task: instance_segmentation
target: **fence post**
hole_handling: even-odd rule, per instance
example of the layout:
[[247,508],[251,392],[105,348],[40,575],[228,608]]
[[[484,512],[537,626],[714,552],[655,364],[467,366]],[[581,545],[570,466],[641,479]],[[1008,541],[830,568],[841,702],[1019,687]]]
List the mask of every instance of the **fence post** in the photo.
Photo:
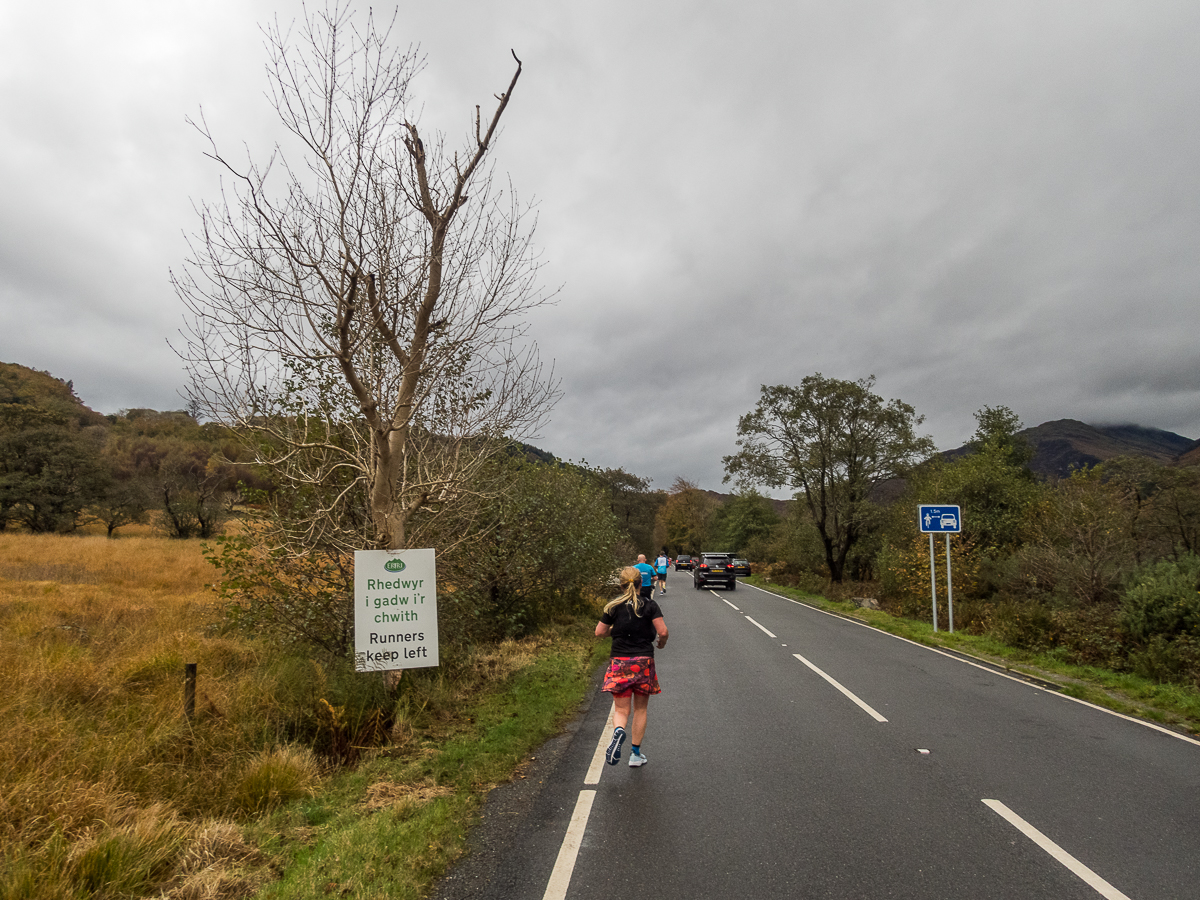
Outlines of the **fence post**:
[[185,663],[184,707],[185,715],[189,723],[194,721],[195,715],[196,697],[197,663]]

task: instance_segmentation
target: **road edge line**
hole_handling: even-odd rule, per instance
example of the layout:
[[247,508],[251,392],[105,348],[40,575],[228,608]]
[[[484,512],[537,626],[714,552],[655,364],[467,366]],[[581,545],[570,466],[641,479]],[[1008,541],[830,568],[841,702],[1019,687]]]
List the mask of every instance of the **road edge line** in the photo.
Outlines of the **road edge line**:
[[573,814],[543,896],[543,900],[565,900],[567,889],[571,879],[590,813],[597,792],[593,790],[581,790]]

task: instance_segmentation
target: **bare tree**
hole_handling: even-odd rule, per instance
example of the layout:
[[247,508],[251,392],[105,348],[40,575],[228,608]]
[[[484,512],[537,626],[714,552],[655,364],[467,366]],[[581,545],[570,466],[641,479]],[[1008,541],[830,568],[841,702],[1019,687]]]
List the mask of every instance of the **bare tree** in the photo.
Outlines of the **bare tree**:
[[360,29],[349,10],[336,4],[299,22],[297,36],[277,23],[264,28],[270,100],[288,137],[264,162],[238,162],[219,149],[203,116],[195,124],[225,172],[220,202],[200,206],[201,225],[183,273],[171,277],[190,314],[180,352],[189,367],[194,408],[256,436],[256,461],[271,466],[282,490],[292,492],[285,543],[301,553],[309,546],[402,548],[421,544],[443,511],[462,505],[475,475],[506,437],[528,436],[543,422],[558,393],[526,336],[526,313],[549,300],[536,283],[540,263],[531,243],[537,217],[496,183],[486,160],[522,70],[520,62],[489,119],[483,120],[477,105],[466,144],[459,153],[446,150],[444,136],[423,134],[411,112],[410,82],[423,64],[414,47],[398,50],[389,45],[393,24],[379,31],[370,15]]

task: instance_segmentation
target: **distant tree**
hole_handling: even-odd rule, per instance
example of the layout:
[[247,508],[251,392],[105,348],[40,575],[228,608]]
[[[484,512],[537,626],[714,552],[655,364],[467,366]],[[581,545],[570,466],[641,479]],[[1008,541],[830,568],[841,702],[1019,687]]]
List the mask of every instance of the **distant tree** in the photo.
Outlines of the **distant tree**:
[[154,486],[163,515],[160,521],[162,529],[171,538],[209,538],[219,533],[231,514],[231,496],[234,488],[229,470],[218,457],[205,447],[180,445],[173,448],[159,466]]
[[873,487],[903,474],[935,450],[932,440],[915,432],[923,420],[912,407],[898,400],[887,402],[873,392],[874,376],[854,382],[825,378],[820,373],[804,378],[799,386],[762,386],[758,406],[738,422],[738,453],[725,457],[726,481],[735,478],[740,485],[789,486],[806,505],[822,540],[831,580],[842,582],[848,557],[874,517],[869,497]]
[[634,547],[647,551],[654,545],[655,516],[667,496],[664,492],[650,490],[650,480],[626,472],[623,468],[596,470],[596,476],[608,492],[610,499],[610,508],[618,524]]
[[1123,490],[1130,514],[1129,531],[1134,544],[1136,558],[1139,563],[1200,552],[1200,468],[1165,465],[1155,460],[1143,457],[1117,457],[1096,467],[1101,478]]
[[732,552],[745,553],[752,547],[764,548],[782,521],[770,500],[752,489],[739,492],[719,506],[713,514],[712,527],[717,544]]
[[90,521],[105,525],[107,538],[114,538],[116,529],[127,525],[147,522],[149,508],[154,504],[153,489],[151,484],[139,477],[122,480],[112,479],[101,495],[86,508]]
[[1028,525],[1032,540],[1022,554],[1042,589],[1088,604],[1115,599],[1120,582],[1135,564],[1135,543],[1129,527],[1131,499],[1121,486],[1104,479],[1101,470],[1095,468],[1078,471],[1057,483],[1045,499],[1030,508]]
[[1001,455],[1005,465],[1024,470],[1027,478],[1034,478],[1028,467],[1035,454],[1035,448],[1018,433],[1023,425],[1016,413],[1006,406],[991,407],[986,405],[974,413],[978,426],[967,446],[978,453],[988,449]]
[[[658,511],[656,518],[654,547],[665,547],[669,555],[675,556],[681,553],[695,553],[719,549],[708,546],[712,531],[712,518],[718,502],[693,483],[679,477],[673,484],[665,501]],[[653,555],[654,548],[639,548],[639,552],[647,552],[648,556]]]
[[99,460],[101,436],[95,428],[80,429],[57,412],[19,403],[0,404],[0,521],[16,520],[35,533],[72,531],[80,524],[86,507],[102,496],[110,480],[108,471]]

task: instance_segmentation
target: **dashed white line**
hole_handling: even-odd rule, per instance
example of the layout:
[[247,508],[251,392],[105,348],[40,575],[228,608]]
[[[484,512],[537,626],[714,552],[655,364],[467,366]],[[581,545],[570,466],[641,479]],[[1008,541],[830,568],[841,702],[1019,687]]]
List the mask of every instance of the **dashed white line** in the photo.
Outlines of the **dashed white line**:
[[1002,802],[992,799],[983,799],[982,802],[1005,819],[1107,900],[1131,900],[1128,896],[1113,886],[1088,867],[1072,856],[1048,837],[1015,813]]
[[596,790],[582,790],[579,795],[578,800],[542,900],[564,900],[570,881],[595,796]]
[[720,599],[733,609],[740,612],[740,609],[725,598],[721,597]]
[[777,636],[771,632],[762,625],[752,618],[750,616],[746,616],[746,619],[757,627],[762,631],[768,636],[772,638],[777,638]]
[[798,654],[793,654],[794,657],[819,675],[853,702],[879,722],[887,722],[888,720],[834,679],[805,658]]

